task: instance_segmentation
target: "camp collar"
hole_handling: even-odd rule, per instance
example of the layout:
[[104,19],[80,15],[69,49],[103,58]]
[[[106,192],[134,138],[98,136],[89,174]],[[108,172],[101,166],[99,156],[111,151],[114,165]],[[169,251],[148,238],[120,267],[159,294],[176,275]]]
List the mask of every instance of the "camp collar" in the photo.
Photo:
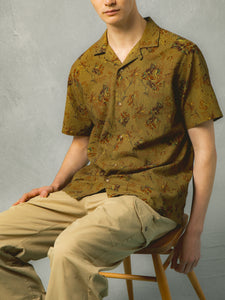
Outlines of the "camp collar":
[[[158,47],[159,44],[160,28],[150,17],[146,17],[144,18],[147,22],[146,27],[140,41],[139,40],[139,45],[140,49],[145,48],[154,47]],[[95,46],[94,55],[98,55],[103,54],[107,51],[106,50],[108,44],[107,33],[107,28],[104,33],[100,39],[96,42]]]

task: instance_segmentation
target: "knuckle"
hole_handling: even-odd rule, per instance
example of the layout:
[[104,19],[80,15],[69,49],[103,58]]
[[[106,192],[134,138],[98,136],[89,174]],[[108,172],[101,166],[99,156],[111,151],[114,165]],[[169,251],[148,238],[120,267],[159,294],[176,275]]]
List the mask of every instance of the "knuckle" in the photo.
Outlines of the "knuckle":
[[197,260],[196,259],[195,257],[190,257],[188,261],[188,263],[192,264],[193,263]]

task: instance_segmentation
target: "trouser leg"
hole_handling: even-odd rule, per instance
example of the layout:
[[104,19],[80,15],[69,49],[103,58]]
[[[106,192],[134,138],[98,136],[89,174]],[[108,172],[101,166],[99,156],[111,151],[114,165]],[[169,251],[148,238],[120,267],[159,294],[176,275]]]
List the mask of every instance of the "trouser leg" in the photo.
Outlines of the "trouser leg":
[[160,236],[173,229],[177,225],[172,221],[161,217],[141,200],[134,196],[130,196],[126,195],[112,198],[108,198],[104,192],[105,200],[96,210],[69,225],[58,237],[55,242],[54,247],[51,247],[48,254],[50,259],[51,269],[50,279],[46,296],[46,300],[94,300],[101,299],[106,296],[108,291],[107,284],[107,279],[103,276],[99,275],[99,271],[115,268],[124,258],[139,249],[144,247],[152,240]]
[[86,209],[82,207],[78,201],[70,197],[63,191],[50,194],[48,198],[44,198],[36,197],[25,203],[20,204],[0,214],[0,285],[1,299],[16,300],[44,299],[45,293],[43,286],[40,279],[36,273],[32,265],[27,262],[30,260],[36,260],[47,256],[48,248],[53,245],[56,238],[67,226],[77,218],[86,215]]

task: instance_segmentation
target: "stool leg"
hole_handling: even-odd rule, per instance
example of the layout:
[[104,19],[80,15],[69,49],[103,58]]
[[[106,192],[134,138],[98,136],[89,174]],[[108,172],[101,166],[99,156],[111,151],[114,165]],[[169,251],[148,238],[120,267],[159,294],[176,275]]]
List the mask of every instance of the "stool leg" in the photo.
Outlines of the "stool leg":
[[168,283],[164,268],[159,254],[152,254],[153,261],[156,275],[157,280],[159,288],[161,294],[162,300],[172,300],[171,295],[169,289]]
[[[126,274],[131,274],[131,261],[130,256],[129,256],[125,258],[123,262],[124,268]],[[132,280],[126,280],[127,289],[128,295],[129,300],[134,300],[133,293],[133,287]]]
[[195,272],[193,271],[192,271],[186,275],[188,276],[188,277],[190,281],[198,296],[200,300],[206,300],[205,296],[204,295],[200,285],[196,276]]

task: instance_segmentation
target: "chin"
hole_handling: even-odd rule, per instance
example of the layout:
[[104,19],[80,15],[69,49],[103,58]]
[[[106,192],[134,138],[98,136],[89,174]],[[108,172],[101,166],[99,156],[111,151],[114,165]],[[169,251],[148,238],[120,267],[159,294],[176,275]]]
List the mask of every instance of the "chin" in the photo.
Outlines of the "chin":
[[108,17],[110,16],[106,16],[103,18],[102,19],[106,24],[113,25],[117,25],[121,24],[122,19],[121,16],[112,16]]

